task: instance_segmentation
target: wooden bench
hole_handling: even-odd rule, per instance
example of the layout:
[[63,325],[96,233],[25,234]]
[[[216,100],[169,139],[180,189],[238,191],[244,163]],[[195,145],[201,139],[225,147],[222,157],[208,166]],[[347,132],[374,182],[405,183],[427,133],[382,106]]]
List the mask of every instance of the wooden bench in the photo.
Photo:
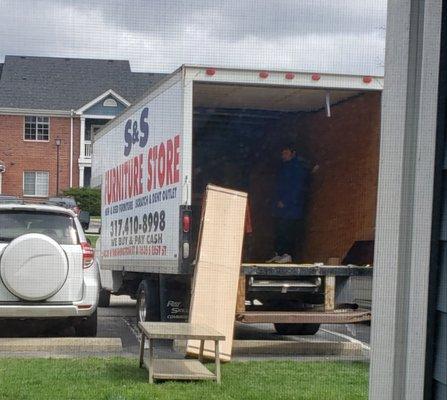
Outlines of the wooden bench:
[[[219,351],[219,341],[225,340],[225,336],[205,325],[185,323],[140,322],[139,321],[138,326],[142,334],[140,345],[140,367],[144,366],[148,369],[149,379],[149,383],[153,383],[154,379],[161,380],[214,380],[219,384],[221,380]],[[199,360],[189,359],[154,359],[153,350],[153,343],[154,339],[188,340],[193,339],[200,340]],[[212,340],[215,344],[215,372],[214,374],[203,365],[203,352],[205,340]],[[149,353],[147,358],[144,357],[145,338],[148,340]]]

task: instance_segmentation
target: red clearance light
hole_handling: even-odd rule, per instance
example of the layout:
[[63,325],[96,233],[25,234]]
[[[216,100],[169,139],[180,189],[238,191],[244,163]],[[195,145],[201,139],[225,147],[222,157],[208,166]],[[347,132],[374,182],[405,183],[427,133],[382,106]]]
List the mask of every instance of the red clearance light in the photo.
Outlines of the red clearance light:
[[289,80],[290,80],[294,79],[295,75],[294,73],[288,72],[290,73],[286,73],[285,78]]
[[183,232],[187,233],[188,232],[189,232],[191,224],[191,217],[188,215],[184,215],[182,220],[182,224]]
[[78,307],[76,308],[81,309],[88,309],[92,307],[92,305],[88,304],[81,304],[76,306]]
[[94,257],[94,250],[89,243],[85,242],[82,242],[81,245],[83,256],[83,268],[86,269],[92,266],[93,265]]
[[372,77],[370,76],[364,76],[363,78],[363,82],[368,84],[369,83],[373,82],[372,81]]
[[321,80],[319,79],[321,78],[320,74],[314,73],[313,75],[312,73],[311,79],[315,81]]
[[208,68],[205,73],[207,74],[205,75],[211,76],[215,75],[216,71],[214,68]]
[[262,71],[259,73],[259,77],[263,79],[267,78],[269,75],[270,74],[266,71]]

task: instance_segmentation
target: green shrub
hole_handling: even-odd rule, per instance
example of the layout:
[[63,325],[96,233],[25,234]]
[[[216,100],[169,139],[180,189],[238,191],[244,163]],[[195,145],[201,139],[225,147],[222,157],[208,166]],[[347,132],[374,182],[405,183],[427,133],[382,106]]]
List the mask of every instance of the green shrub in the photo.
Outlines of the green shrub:
[[89,212],[91,216],[97,216],[101,214],[101,193],[99,189],[84,187],[82,188],[72,188],[64,191],[63,194],[74,198],[81,209],[81,210]]

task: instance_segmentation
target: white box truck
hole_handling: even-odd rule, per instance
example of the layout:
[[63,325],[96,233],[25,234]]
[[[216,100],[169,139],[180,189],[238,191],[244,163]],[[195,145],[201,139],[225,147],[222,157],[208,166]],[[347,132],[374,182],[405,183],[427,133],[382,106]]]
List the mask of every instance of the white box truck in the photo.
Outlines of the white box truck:
[[[183,66],[147,91],[146,95],[99,131],[94,138],[92,161],[92,185],[102,189],[101,235],[98,248],[103,284],[102,303],[107,304],[109,294],[128,294],[137,300],[137,316],[139,320],[175,320],[187,318],[189,290],[194,264],[202,195],[207,184],[212,183],[248,192],[253,229],[246,241],[240,294],[245,298],[238,300],[237,319],[243,322],[273,322],[280,333],[314,333],[322,322],[358,322],[369,318],[369,312],[356,310],[349,289],[353,276],[372,276],[371,268],[343,264],[343,257],[355,242],[373,239],[378,162],[380,97],[383,81],[381,77],[359,76],[283,71],[270,71]],[[303,265],[276,266],[262,263],[272,254],[273,234],[270,201],[280,147],[286,141],[292,141],[301,148],[300,155],[316,168],[308,199],[308,216],[304,232],[299,242]],[[333,313],[330,287],[336,280],[335,303],[346,308],[346,312]],[[350,187],[363,178],[367,182]],[[327,266],[329,257],[335,265]]]

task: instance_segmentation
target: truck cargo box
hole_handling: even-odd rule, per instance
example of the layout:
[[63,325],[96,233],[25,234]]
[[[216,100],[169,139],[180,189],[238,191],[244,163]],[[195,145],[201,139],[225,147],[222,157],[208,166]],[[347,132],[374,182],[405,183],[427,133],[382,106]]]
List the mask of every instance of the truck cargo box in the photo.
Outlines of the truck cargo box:
[[[280,162],[280,149],[287,143],[292,143],[303,163],[312,171],[301,230],[295,239],[294,262],[315,265],[334,259],[360,265],[373,264],[372,251],[351,251],[360,243],[373,243],[375,222],[379,153],[381,77],[323,74],[304,72],[246,70],[184,66],[150,89],[145,96],[98,132],[94,138],[92,161],[92,184],[102,188],[102,222],[99,259],[102,273],[110,273],[108,291],[137,298],[137,315],[140,320],[163,318],[169,320],[187,318],[191,273],[194,268],[203,194],[208,183],[248,193],[247,231],[242,260],[252,265],[262,265],[274,252],[274,220],[272,216],[276,175]],[[309,320],[299,314],[328,301],[327,282],[336,283],[344,303],[361,303],[351,297],[357,293],[363,305],[368,303],[372,269],[352,269],[350,274],[337,277],[337,271],[345,271],[345,267],[338,268],[329,278],[319,275],[316,267],[308,269],[309,277],[300,273],[282,276],[279,268],[272,268],[267,279],[259,274],[247,275],[252,269],[240,269],[245,276],[240,285],[246,289],[238,303],[248,302],[250,308],[238,314],[244,321],[260,321],[265,317],[250,312],[283,312],[278,331],[316,332],[318,315],[312,318],[312,326],[302,328],[301,323]],[[370,318],[369,312],[362,312],[353,318],[359,321]],[[342,320],[331,315],[325,317],[334,323]],[[351,284],[359,273],[357,289]],[[299,266],[289,271],[307,271]],[[296,325],[283,327],[290,320]],[[271,270],[263,265],[263,271]]]
[[[184,66],[150,90],[146,96],[101,130],[94,139],[92,163],[92,184],[102,187],[102,244],[103,268],[148,273],[187,273],[194,256],[196,222],[205,185],[212,183],[248,192],[253,226],[253,234],[246,255],[256,262],[268,258],[272,252],[272,232],[271,200],[281,145],[289,140],[296,144],[299,155],[315,169],[308,198],[304,233],[297,243],[300,261],[324,262],[330,257],[343,258],[356,240],[373,240],[376,201],[379,147],[381,78],[359,76],[243,70]],[[184,213],[192,210],[192,234],[184,235],[181,229]]]

